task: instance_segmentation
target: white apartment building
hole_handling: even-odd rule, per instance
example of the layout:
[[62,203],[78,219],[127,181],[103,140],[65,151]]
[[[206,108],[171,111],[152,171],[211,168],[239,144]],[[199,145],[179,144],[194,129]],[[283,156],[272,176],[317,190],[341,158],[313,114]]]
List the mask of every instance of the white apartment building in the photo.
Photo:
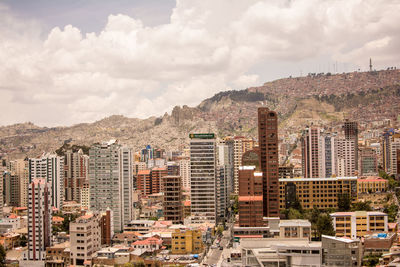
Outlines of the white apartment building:
[[132,196],[133,192],[132,185],[133,170],[132,165],[133,161],[131,149],[120,145],[116,140],[93,145],[89,152],[90,207],[91,211],[104,211],[108,208],[113,211],[114,232],[118,232],[123,230],[123,226],[132,220],[133,209]]
[[354,140],[338,139],[337,140],[337,161],[338,161],[337,165],[338,171],[337,176],[342,177],[348,177],[355,176],[356,166],[356,157],[354,151],[355,151],[355,147]]
[[28,209],[28,243],[27,260],[45,260],[45,255],[46,247],[51,246],[52,236],[51,237],[52,229],[51,221],[52,223],[51,192],[51,187],[49,183],[47,183],[45,179],[33,179],[29,186]]
[[101,215],[98,213],[89,213],[78,218],[73,222],[70,223],[70,249],[71,253],[70,260],[71,260],[70,264],[76,266],[85,266],[84,262],[92,259],[92,254],[100,249],[101,245]]
[[188,158],[184,158],[180,160],[179,161],[180,175],[182,179],[182,186],[185,188],[190,189],[190,159]]
[[87,182],[85,183],[84,183],[82,188],[81,189],[80,193],[81,207],[82,209],[89,210],[90,208],[90,187],[88,182]]
[[48,154],[44,154],[39,158],[29,158],[29,182],[36,178],[45,178],[47,182],[51,185],[52,196],[52,200],[51,205],[61,210],[63,204],[64,198],[64,157],[60,157],[55,154],[46,153]]

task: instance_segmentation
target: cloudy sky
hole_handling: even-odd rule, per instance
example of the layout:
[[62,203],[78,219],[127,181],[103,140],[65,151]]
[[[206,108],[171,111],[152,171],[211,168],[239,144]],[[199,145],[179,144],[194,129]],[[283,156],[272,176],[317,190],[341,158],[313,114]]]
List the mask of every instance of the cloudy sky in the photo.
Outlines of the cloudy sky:
[[0,125],[31,121],[42,126],[70,125],[82,122],[91,122],[113,114],[144,118],[154,115],[158,116],[170,111],[173,106],[186,104],[192,106],[220,91],[245,88],[278,78],[305,75],[309,72],[346,72],[358,69],[366,70],[371,56],[375,69],[381,69],[390,66],[400,66],[400,1],[396,0],[182,0],[175,1],[169,0],[68,0],[63,1],[43,0],[6,0],[0,2],[0,119]]

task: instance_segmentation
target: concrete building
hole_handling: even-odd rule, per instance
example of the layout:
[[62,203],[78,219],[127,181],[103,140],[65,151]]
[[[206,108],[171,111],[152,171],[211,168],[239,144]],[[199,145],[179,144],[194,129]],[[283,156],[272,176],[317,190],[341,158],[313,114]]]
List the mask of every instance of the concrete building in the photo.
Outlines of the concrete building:
[[322,266],[322,251],[321,242],[310,242],[308,238],[249,238],[247,239],[242,239],[240,243],[242,259],[241,266],[260,266],[258,267],[267,266],[314,266],[318,267]]
[[191,254],[200,254],[203,250],[202,234],[200,230],[180,229],[176,229],[172,233],[171,250],[172,254],[180,254],[184,255]]
[[156,194],[162,192],[162,177],[166,176],[168,175],[168,171],[166,167],[159,167],[157,168],[153,168],[151,171],[151,194]]
[[311,223],[307,220],[280,220],[279,224],[280,238],[308,238],[311,242]]
[[242,166],[242,157],[245,152],[253,149],[254,147],[254,140],[250,138],[247,138],[243,136],[235,136],[233,139],[233,166],[234,174],[233,172],[234,178],[234,193],[238,195],[239,189],[239,184],[238,179],[239,167]]
[[137,174],[137,179],[136,183],[137,187],[137,191],[138,189],[143,196],[152,194],[151,172],[151,170],[139,170]]
[[35,178],[29,185],[28,202],[28,241],[27,260],[40,261],[45,260],[46,254],[45,256],[46,247],[51,246],[52,238],[52,223],[51,193],[52,193],[50,184],[44,179],[39,179]]
[[354,239],[363,237],[370,233],[383,232],[388,232],[388,214],[381,212],[375,212],[358,211],[354,212],[336,212],[329,215],[332,217],[334,228],[336,232],[336,237],[348,237]]
[[338,172],[337,159],[337,151],[336,134],[321,134],[319,142],[319,155],[320,159],[319,160],[320,164],[319,177],[329,177],[336,176]]
[[76,266],[84,266],[86,260],[91,260],[93,253],[99,250],[101,246],[101,215],[98,213],[87,213],[87,214],[77,218],[75,221],[70,223],[70,249],[71,253],[70,260],[71,260],[70,264]]
[[305,178],[316,178],[320,177],[320,173],[321,165],[320,161],[321,155],[319,140],[320,142],[320,129],[316,127],[311,127],[304,130],[301,140],[302,158],[302,173]]
[[186,157],[179,159],[179,163],[180,175],[182,178],[182,186],[185,188],[190,189],[190,158]]
[[80,148],[76,153],[71,150],[66,151],[64,161],[64,167],[65,173],[64,177],[65,197],[65,201],[76,201],[77,203],[81,203],[81,191],[83,187],[84,183],[88,181],[88,174],[89,156],[84,154]]
[[342,139],[337,138],[337,167],[338,169],[337,176],[346,177],[348,177],[357,175],[356,171],[358,171],[357,164],[356,160],[358,160],[358,153],[355,153],[355,145],[354,140]]
[[3,198],[4,190],[4,175],[0,175],[0,219],[4,217],[4,213],[3,209],[4,203],[4,196]]
[[114,231],[118,232],[123,230],[124,224],[128,223],[132,218],[133,210],[132,197],[133,192],[132,183],[133,178],[132,167],[133,158],[131,149],[118,144],[119,143],[114,140],[100,144],[94,144],[91,148],[89,152],[90,201],[90,210],[105,211],[109,208],[113,213],[113,219]]
[[393,138],[391,143],[390,144],[390,171],[389,173],[394,175],[397,177],[399,176],[400,172],[400,136],[399,138],[396,134]]
[[235,185],[234,178],[234,142],[231,138],[227,138],[223,140],[222,140],[218,146],[218,165],[221,166],[225,166],[226,170],[227,187],[227,191],[229,197],[234,191],[234,183]]
[[44,154],[39,158],[30,158],[28,163],[29,165],[29,182],[36,178],[45,178],[47,182],[51,185],[51,191],[52,200],[51,205],[55,207],[59,210],[61,210],[63,205],[64,197],[64,157],[57,156],[56,154],[46,153],[48,154]]
[[321,209],[333,208],[337,208],[338,199],[338,195],[349,195],[353,200],[357,200],[357,177],[337,177],[333,178],[305,178],[283,179],[279,179],[280,205],[281,209],[287,208],[297,199],[304,209],[311,209],[314,207]]
[[163,196],[163,204],[164,220],[170,221],[174,224],[183,224],[183,211],[182,202],[183,198],[182,195],[181,176],[171,176],[167,175],[162,177],[163,191],[164,195]]
[[218,167],[217,165],[216,187],[216,197],[217,221],[222,224],[225,220],[228,214],[229,195],[228,190],[228,181],[230,178],[229,176],[231,172],[230,167],[231,166],[223,165],[219,165]]
[[214,134],[210,133],[211,134],[190,134],[190,149],[191,171],[191,209],[192,223],[202,223],[207,222],[212,224],[216,224],[216,211],[217,213],[216,201],[216,142]]
[[350,141],[354,144],[352,153],[351,153],[354,157],[354,169],[357,170],[358,170],[358,123],[353,121],[350,121],[346,119],[344,123],[343,127],[345,138],[346,140]]
[[346,266],[344,267],[353,266],[361,266],[362,262],[362,245],[360,240],[322,235],[322,246],[323,250],[324,266]]
[[84,182],[80,191],[80,195],[81,207],[82,209],[86,210],[90,209],[90,186],[88,181]]
[[4,185],[3,193],[4,197],[4,203],[8,206],[19,207],[20,205],[20,184],[19,177],[16,173],[7,171],[3,173]]
[[260,166],[263,176],[263,215],[266,217],[279,217],[280,208],[279,207],[279,170],[278,172],[279,164],[278,141],[278,117],[276,112],[272,111],[264,107],[258,108],[258,126]]
[[111,209],[108,209],[104,212],[102,212],[101,217],[101,245],[111,246],[111,241],[114,235],[113,214],[113,213]]
[[357,190],[358,194],[367,193],[375,193],[386,192],[388,188],[388,180],[378,177],[371,176],[369,177],[363,177],[358,179],[357,182]]
[[28,203],[28,195],[29,177],[29,173],[28,160],[20,159],[16,160],[13,160],[9,162],[9,167],[8,167],[11,173],[13,173],[18,176],[19,180],[19,197],[20,197],[19,201],[19,205],[22,207],[27,207]]
[[377,175],[378,173],[378,157],[374,149],[370,148],[361,148],[359,154],[359,175],[364,176]]
[[260,227],[264,226],[263,219],[263,181],[262,172],[257,172],[255,166],[243,166],[239,168],[239,195],[238,199],[239,211],[239,227]]

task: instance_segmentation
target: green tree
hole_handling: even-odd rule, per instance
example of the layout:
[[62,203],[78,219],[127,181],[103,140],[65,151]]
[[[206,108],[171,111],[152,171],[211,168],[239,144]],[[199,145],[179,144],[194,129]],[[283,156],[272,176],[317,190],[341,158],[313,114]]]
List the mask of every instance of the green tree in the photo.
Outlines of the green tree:
[[6,266],[6,252],[3,246],[1,244],[0,247],[0,267],[2,267]]
[[390,222],[394,222],[396,221],[396,217],[398,210],[398,208],[396,204],[390,204],[392,205],[385,204],[384,207],[384,212],[388,214],[388,221]]
[[238,201],[238,197],[239,196],[235,195],[233,197],[234,202],[233,205],[233,210],[234,214],[238,214],[238,205],[239,207]]
[[333,225],[332,220],[329,214],[321,214],[318,218],[316,225],[317,233],[319,241],[320,240],[322,235],[326,235],[333,236],[335,235],[335,233]]
[[359,202],[354,202],[351,206],[351,210],[354,211],[372,211],[371,202],[369,201],[357,201]]
[[351,198],[349,194],[338,194],[338,205],[339,211],[349,211],[351,207]]
[[27,240],[26,235],[22,235],[20,239],[20,246],[25,247],[27,243]]
[[372,267],[376,266],[379,262],[379,258],[380,258],[382,254],[372,254],[365,256],[363,259],[363,265],[365,266]]
[[302,213],[298,210],[293,208],[290,208],[288,212],[288,219],[292,220],[293,219],[303,219],[304,217]]

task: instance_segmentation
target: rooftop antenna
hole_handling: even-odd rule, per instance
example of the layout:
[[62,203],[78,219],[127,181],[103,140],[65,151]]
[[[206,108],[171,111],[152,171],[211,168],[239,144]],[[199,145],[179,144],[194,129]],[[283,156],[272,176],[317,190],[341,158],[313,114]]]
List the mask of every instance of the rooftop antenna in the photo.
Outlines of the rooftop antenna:
[[369,66],[370,68],[370,72],[372,72],[372,59],[370,57],[370,62]]

